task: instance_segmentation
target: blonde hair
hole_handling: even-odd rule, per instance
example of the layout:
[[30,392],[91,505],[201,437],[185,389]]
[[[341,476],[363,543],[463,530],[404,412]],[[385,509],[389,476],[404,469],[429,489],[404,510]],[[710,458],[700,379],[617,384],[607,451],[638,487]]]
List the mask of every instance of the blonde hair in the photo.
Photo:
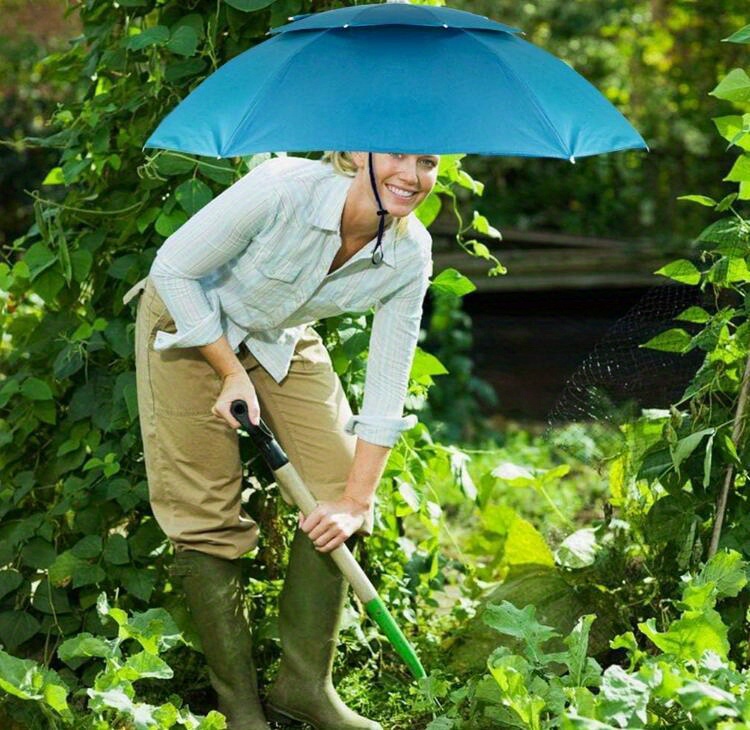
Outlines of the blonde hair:
[[[355,176],[358,169],[352,157],[350,152],[332,151],[326,151],[322,157],[322,161],[331,165],[337,173],[351,177]],[[408,216],[395,219],[394,224],[396,232],[401,235],[405,234],[408,228]]]
[[335,171],[342,175],[354,176],[357,171],[357,167],[352,158],[350,152],[328,151],[323,154],[322,160],[332,165]]

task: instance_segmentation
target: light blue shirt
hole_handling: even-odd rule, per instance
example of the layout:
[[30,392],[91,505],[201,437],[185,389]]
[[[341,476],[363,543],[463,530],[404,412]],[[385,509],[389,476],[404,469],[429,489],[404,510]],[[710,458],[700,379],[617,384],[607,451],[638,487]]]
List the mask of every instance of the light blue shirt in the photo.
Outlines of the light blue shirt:
[[375,311],[368,356],[362,411],[347,423],[346,430],[372,443],[391,447],[416,418],[402,416],[410,369],[419,332],[423,300],[432,270],[430,234],[412,213],[398,225],[393,220],[383,237],[383,262],[377,267],[371,262],[374,239],[335,272],[327,273],[341,244],[340,223],[345,199],[353,178],[336,172],[329,163],[292,157],[278,157],[263,162],[197,212],[162,244],[149,275],[175,322],[177,333],[157,332],[154,349],[207,345],[225,335],[235,352],[242,341],[278,383],[286,376],[297,341],[308,323],[347,312]]

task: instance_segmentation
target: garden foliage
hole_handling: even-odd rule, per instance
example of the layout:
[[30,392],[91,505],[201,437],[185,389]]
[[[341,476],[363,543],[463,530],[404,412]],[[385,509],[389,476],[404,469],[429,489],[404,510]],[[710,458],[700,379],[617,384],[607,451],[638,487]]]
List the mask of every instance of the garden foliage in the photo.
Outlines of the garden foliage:
[[[297,12],[326,9],[338,4],[297,0],[181,3],[127,0],[115,4],[94,0],[77,6],[83,30],[67,49],[44,59],[44,72],[72,89],[70,102],[60,103],[51,118],[53,134],[27,143],[39,145],[59,158],[33,196],[35,223],[13,243],[6,262],[0,263],[2,375],[0,379],[0,637],[10,674],[22,678],[3,687],[16,699],[38,700],[38,705],[9,704],[27,722],[56,711],[60,721],[82,726],[82,687],[104,690],[110,668],[126,660],[115,649],[103,658],[109,667],[102,676],[76,661],[57,679],[50,668],[68,661],[71,636],[113,646],[115,628],[103,620],[100,595],[110,596],[119,611],[142,611],[151,605],[170,610],[190,633],[181,600],[173,593],[166,569],[171,552],[149,509],[139,433],[133,355],[135,305],[123,306],[123,294],[148,272],[159,245],[199,209],[258,162],[263,155],[222,161],[160,151],[145,157],[141,145],[165,113],[216,67],[264,38],[266,31]],[[423,425],[395,449],[381,493],[381,521],[370,551],[368,570],[376,582],[387,575],[381,591],[395,613],[413,622],[415,607],[439,571],[438,540],[441,509],[425,486],[436,469],[467,486],[464,454],[434,442]],[[273,622],[285,543],[295,518],[280,506],[268,475],[245,442],[242,453],[255,477],[245,494],[265,536],[258,554],[246,561],[247,577],[258,590],[254,607],[256,623]],[[361,314],[326,322],[321,326],[337,370],[355,407],[361,395],[371,314]],[[459,188],[480,195],[482,186],[463,171],[459,155],[442,158],[438,187],[418,212],[428,225]],[[419,349],[412,372],[411,408],[422,409],[433,377],[448,371],[436,357]],[[502,270],[488,249],[466,234],[490,232],[488,221],[477,215],[459,230],[458,245]],[[457,271],[440,272],[432,285],[443,301],[455,300],[474,287]],[[410,548],[404,566],[403,518],[414,513],[428,533]],[[132,690],[123,685],[122,712],[143,713],[134,703]],[[269,665],[277,654],[273,627],[267,644],[260,643]],[[99,694],[89,710],[99,712],[109,700]],[[189,726],[190,721],[168,709],[162,715]],[[68,710],[63,699],[68,689],[76,699]]]
[[[681,284],[704,288],[713,304],[683,312],[672,329],[644,345],[676,354],[699,348],[706,357],[683,399],[666,412],[649,412],[625,428],[627,448],[609,464],[609,502],[602,518],[578,527],[561,510],[553,492],[582,473],[565,465],[503,462],[477,475],[468,452],[439,442],[424,423],[408,433],[394,449],[380,491],[379,525],[362,556],[366,569],[407,632],[419,627],[420,650],[434,671],[410,694],[407,726],[444,730],[503,726],[529,728],[743,727],[750,723],[747,683],[746,595],[748,544],[745,494],[748,445],[744,395],[747,387],[750,226],[739,206],[750,197],[750,76],[738,69],[728,74],[712,93],[740,110],[715,120],[719,133],[742,153],[726,178],[740,189],[718,201],[705,196],[688,196],[721,216],[697,237],[695,256],[666,266],[659,273]],[[147,272],[160,243],[259,159],[212,160],[162,152],[144,158],[141,145],[163,114],[207,74],[295,12],[324,9],[335,3],[289,0],[182,4],[174,0],[90,0],[79,6],[84,32],[68,49],[45,60],[47,71],[76,88],[75,98],[54,113],[55,133],[39,142],[60,155],[35,200],[36,221],[0,267],[2,354],[0,441],[0,679],[5,714],[29,727],[223,727],[217,713],[200,717],[162,686],[176,668],[159,655],[188,657],[191,629],[166,572],[171,550],[150,514],[138,431],[133,364],[133,307],[122,306],[122,295]],[[278,655],[273,614],[288,533],[295,519],[279,502],[256,456],[243,442],[243,453],[250,465],[249,506],[260,521],[265,539],[257,554],[244,561],[258,635],[262,677]],[[576,593],[592,589],[610,608],[579,612],[572,626],[550,625],[525,600],[487,602],[487,592],[504,576],[522,585],[531,571],[548,572]],[[369,314],[327,321],[320,327],[353,404],[361,398]],[[345,658],[366,663],[383,681],[407,676],[374,628],[353,618],[345,629]],[[482,670],[464,674],[445,663],[445,653],[475,612],[497,640]],[[441,162],[440,186],[418,213],[427,224],[459,190],[482,193],[455,155]],[[565,533],[553,540],[505,503],[514,490],[525,490],[556,511],[547,520]],[[457,299],[472,287],[457,271],[438,272],[431,288],[445,332]],[[419,350],[412,373],[409,407],[424,410],[427,390],[446,367],[437,357]],[[489,250],[466,238],[472,230],[493,234],[488,221],[477,214],[460,226],[459,245],[502,271]],[[461,548],[445,545],[447,516],[466,513],[479,524]],[[436,618],[437,597],[453,576],[463,592],[448,620]],[[593,651],[593,633],[603,624],[621,627],[606,651]],[[731,40],[748,43],[747,27]]]

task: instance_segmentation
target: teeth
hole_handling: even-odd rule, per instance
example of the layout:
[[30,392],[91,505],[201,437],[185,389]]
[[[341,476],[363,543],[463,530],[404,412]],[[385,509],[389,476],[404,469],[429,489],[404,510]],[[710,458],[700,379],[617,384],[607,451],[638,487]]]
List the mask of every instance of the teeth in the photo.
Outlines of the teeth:
[[407,191],[387,184],[388,189],[396,195],[403,198],[409,198],[416,194],[412,191]]

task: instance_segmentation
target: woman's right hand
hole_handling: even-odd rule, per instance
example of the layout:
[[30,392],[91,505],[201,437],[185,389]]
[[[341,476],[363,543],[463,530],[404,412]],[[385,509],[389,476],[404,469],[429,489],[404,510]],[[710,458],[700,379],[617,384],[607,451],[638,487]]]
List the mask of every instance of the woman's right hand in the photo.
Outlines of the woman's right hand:
[[224,376],[222,389],[212,409],[212,413],[216,416],[224,419],[233,429],[239,428],[241,424],[232,415],[230,410],[232,402],[238,399],[242,400],[247,404],[249,419],[254,425],[258,425],[260,420],[260,410],[255,390],[246,371],[240,370]]

